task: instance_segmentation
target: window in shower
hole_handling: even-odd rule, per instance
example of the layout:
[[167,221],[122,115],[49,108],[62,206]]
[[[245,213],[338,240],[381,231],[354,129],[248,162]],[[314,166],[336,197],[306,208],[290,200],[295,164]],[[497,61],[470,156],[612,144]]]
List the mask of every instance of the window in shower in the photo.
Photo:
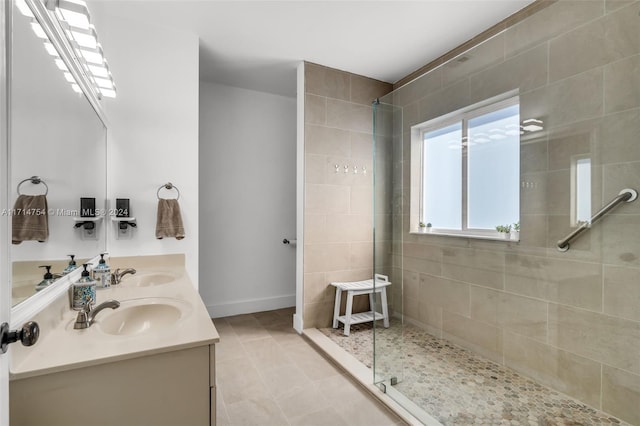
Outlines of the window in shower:
[[470,107],[414,127],[414,141],[417,135],[421,157],[420,167],[419,210],[419,222],[432,224],[433,232],[448,234],[494,238],[498,236],[495,228],[499,225],[512,225],[519,222],[520,124],[519,103],[518,96]]
[[462,229],[462,217],[460,213],[462,209],[462,151],[461,147],[462,131],[462,124],[459,122],[424,133],[423,139],[423,201],[424,223],[431,223],[442,229]]

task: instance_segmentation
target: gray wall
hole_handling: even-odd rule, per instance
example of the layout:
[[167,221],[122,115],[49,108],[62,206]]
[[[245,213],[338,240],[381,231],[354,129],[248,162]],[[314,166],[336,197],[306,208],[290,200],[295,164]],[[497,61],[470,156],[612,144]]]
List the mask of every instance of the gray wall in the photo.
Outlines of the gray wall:
[[282,244],[282,238],[295,238],[296,120],[296,99],[216,84],[200,82],[200,148],[199,152],[200,246],[200,293],[212,317],[218,317],[295,306],[295,248]]

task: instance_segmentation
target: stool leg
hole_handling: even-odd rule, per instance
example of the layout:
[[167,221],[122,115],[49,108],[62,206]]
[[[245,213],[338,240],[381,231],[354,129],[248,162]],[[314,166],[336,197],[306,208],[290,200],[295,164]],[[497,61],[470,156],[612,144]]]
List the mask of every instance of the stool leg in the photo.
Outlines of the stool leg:
[[338,287],[336,287],[336,294],[334,307],[333,324],[333,328],[338,328],[338,320],[341,301],[341,296],[342,290]]
[[385,328],[389,328],[389,322],[388,307],[387,302],[386,287],[383,287],[380,294],[381,294],[382,313],[383,315],[383,324]]
[[[375,314],[376,309],[375,308],[375,294],[376,293],[373,292],[369,293],[369,300],[370,308],[371,312]],[[374,317],[375,319],[375,316]]]
[[349,336],[350,332],[351,319],[353,300],[353,292],[351,291],[347,291],[347,299],[345,315],[344,334],[345,336]]

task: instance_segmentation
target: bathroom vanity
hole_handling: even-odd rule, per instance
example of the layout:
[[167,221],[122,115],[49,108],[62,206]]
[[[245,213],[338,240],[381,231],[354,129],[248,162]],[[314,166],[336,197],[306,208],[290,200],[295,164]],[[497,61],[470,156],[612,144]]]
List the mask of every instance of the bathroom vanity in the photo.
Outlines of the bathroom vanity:
[[219,336],[198,294],[185,271],[183,255],[153,256],[110,258],[112,269],[134,267],[138,273],[125,276],[119,285],[97,291],[97,304],[113,299],[120,302],[118,309],[105,309],[98,314],[90,327],[82,330],[74,329],[77,312],[70,309],[66,295],[58,299],[34,318],[41,326],[40,341],[32,348],[15,347],[11,361],[10,403],[11,425],[58,424],[63,425],[215,425],[215,343],[219,341]]

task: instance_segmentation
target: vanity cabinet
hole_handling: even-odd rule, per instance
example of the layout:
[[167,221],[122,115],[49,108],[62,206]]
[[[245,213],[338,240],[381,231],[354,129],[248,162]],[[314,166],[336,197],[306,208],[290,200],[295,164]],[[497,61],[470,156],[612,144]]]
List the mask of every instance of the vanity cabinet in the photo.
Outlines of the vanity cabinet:
[[162,425],[173,426],[177,425],[194,426],[215,425],[215,345],[211,344],[143,356],[10,381],[10,421],[12,426],[33,425],[75,425],[152,426]]
[[32,318],[41,326],[40,340],[32,347],[11,347],[10,394],[10,418],[12,426],[100,425],[127,426],[163,425],[200,426],[215,424],[215,345],[219,340],[219,335],[198,293],[195,289],[184,267],[184,255],[168,255],[110,258],[112,268],[134,268],[137,272],[124,278],[120,284],[97,292],[97,303],[115,299],[121,303],[118,309],[107,309],[98,314],[93,325],[85,329],[73,329],[78,313],[70,309],[68,294],[62,293]]

